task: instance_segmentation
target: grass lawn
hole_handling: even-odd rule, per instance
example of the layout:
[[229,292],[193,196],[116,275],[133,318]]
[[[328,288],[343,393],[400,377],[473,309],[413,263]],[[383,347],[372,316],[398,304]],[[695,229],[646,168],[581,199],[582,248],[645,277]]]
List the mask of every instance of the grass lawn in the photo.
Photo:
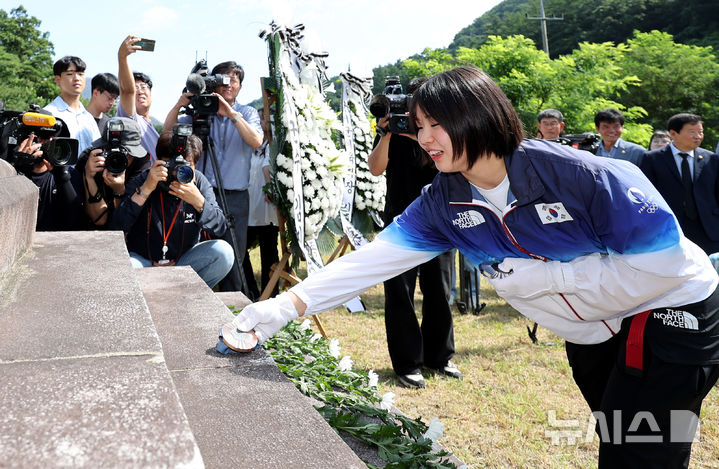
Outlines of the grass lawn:
[[[329,337],[339,339],[343,354],[352,356],[355,370],[374,370],[380,375],[379,392],[395,392],[395,405],[411,418],[421,417],[425,422],[436,416],[445,425],[443,445],[472,468],[596,468],[598,440],[594,433],[589,410],[571,376],[561,339],[540,327],[538,333],[541,345],[532,344],[526,332],[527,320],[497,296],[490,285],[482,281],[482,300],[488,304],[480,315],[460,314],[454,309],[456,355],[453,360],[466,377],[461,381],[425,373],[427,389],[415,390],[401,387],[395,378],[388,355],[385,336],[383,286],[379,285],[361,294],[368,311],[352,314],[341,308],[322,313],[320,319]],[[719,467],[719,391],[716,386],[704,402],[699,439],[693,446],[691,468]],[[553,442],[551,436],[561,431],[576,438],[572,443],[565,437]],[[254,266],[260,266],[256,249],[250,254]],[[421,312],[421,295],[416,295],[416,309]]]

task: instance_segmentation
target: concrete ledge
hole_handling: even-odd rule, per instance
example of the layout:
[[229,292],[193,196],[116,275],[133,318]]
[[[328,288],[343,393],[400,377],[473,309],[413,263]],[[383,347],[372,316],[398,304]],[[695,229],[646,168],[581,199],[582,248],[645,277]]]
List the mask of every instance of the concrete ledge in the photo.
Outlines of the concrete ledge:
[[223,356],[214,350],[220,326],[234,317],[190,267],[158,267],[135,270],[161,340],[165,358],[205,463],[207,467],[277,468],[300,467],[325,468],[363,468],[367,467],[313,408],[311,401],[300,393],[279,370],[262,348],[249,354]]
[[238,291],[234,292],[216,292],[215,295],[221,300],[223,304],[229,307],[233,307],[235,310],[240,311],[246,306],[252,303],[242,292]]
[[21,468],[38,467],[109,467],[113,468],[142,467],[203,467],[202,459],[175,391],[174,385],[160,356],[139,356],[89,357],[0,364],[3,383],[0,389],[0,466]]
[[3,275],[12,265],[32,244],[37,219],[38,199],[38,188],[26,177],[17,174],[16,170],[4,160],[0,160],[0,287],[3,287]]
[[163,357],[161,345],[128,259],[121,232],[38,233],[32,251],[12,269],[15,278],[12,290],[4,291],[0,308],[0,467],[203,467],[203,462]]
[[12,270],[18,279],[12,283],[13,288],[3,290],[3,300],[0,304],[0,361],[7,361],[132,352],[158,353],[162,350],[158,337],[131,267],[122,232],[40,232],[29,256]]

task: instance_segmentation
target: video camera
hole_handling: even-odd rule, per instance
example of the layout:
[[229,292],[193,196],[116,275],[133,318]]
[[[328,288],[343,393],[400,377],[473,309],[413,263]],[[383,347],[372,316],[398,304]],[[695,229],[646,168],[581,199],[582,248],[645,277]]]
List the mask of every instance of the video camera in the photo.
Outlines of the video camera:
[[173,126],[172,145],[172,153],[169,159],[164,163],[168,171],[168,177],[166,181],[160,181],[158,185],[163,191],[169,191],[170,187],[170,183],[176,180],[182,184],[186,184],[194,180],[194,171],[189,162],[184,159],[183,155],[186,151],[187,139],[192,133],[192,126],[187,124],[177,124]]
[[398,76],[388,76],[385,80],[385,86],[384,93],[373,96],[369,108],[372,115],[378,119],[389,115],[388,125],[389,131],[396,134],[409,133],[410,129],[409,120],[407,114],[412,94],[404,94],[403,89]]
[[3,110],[4,106],[0,102],[0,158],[5,160],[17,168],[34,164],[39,160],[30,154],[16,151],[18,146],[33,133],[39,141],[53,139],[41,143],[42,157],[54,166],[72,166],[77,162],[78,154],[78,140],[69,137],[69,131],[62,120],[51,115],[40,113],[39,107],[32,105],[30,111]]
[[588,151],[595,154],[598,149],[601,135],[590,132],[583,132],[585,133],[575,134],[563,135],[555,139],[549,139],[549,140],[563,145],[567,145],[577,149]]
[[190,106],[193,114],[207,115],[216,113],[219,108],[219,98],[212,95],[218,86],[226,86],[230,84],[230,76],[221,74],[209,75],[208,69],[206,60],[202,59],[195,64],[186,81],[186,86],[185,91],[194,94]]
[[107,143],[103,148],[103,152],[99,156],[104,158],[105,162],[105,169],[111,174],[115,176],[122,174],[128,168],[128,158],[129,152],[122,144],[122,134],[124,131],[124,125],[122,121],[118,119],[112,119],[107,123],[106,130],[106,135],[104,139]]

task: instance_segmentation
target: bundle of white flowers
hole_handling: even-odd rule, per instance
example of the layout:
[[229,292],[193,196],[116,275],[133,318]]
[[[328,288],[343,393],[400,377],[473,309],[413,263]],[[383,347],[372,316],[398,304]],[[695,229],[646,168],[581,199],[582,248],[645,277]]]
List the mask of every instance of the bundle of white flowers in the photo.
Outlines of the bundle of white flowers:
[[341,125],[334,111],[329,107],[322,93],[316,86],[316,69],[313,63],[307,65],[298,78],[285,57],[279,60],[282,82],[282,99],[292,101],[297,115],[291,115],[287,112],[282,112],[282,123],[288,130],[296,126],[299,139],[299,149],[291,149],[291,142],[286,145],[283,152],[278,154],[276,160],[277,167],[276,176],[278,187],[285,199],[291,204],[296,203],[293,180],[293,159],[292,155],[295,151],[300,155],[303,184],[304,224],[305,240],[315,239],[328,220],[338,214],[342,199],[343,182],[342,172],[346,162],[346,154],[338,149],[332,138],[332,131],[341,129]]
[[351,121],[354,127],[354,141],[356,176],[354,200],[354,208],[358,210],[373,210],[380,213],[384,208],[386,191],[385,175],[375,176],[369,171],[368,158],[372,150],[373,140],[370,122],[362,104],[351,98],[348,104],[351,115]]

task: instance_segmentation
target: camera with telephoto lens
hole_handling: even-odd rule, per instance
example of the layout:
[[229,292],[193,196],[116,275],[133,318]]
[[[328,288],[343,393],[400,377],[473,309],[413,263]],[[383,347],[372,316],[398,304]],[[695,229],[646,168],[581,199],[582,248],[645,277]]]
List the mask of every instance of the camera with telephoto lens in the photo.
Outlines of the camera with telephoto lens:
[[78,140],[69,137],[69,132],[64,122],[60,119],[48,114],[41,113],[39,107],[32,105],[30,111],[5,110],[4,105],[0,101],[0,159],[4,159],[17,168],[31,166],[40,160],[29,154],[17,151],[18,146],[32,134],[36,136],[37,141],[52,139],[41,144],[42,158],[57,167],[72,166],[77,162],[78,152]]
[[409,119],[407,115],[412,94],[404,94],[403,89],[398,76],[388,76],[385,80],[385,86],[384,93],[373,96],[369,108],[372,115],[378,119],[389,115],[388,126],[388,130],[395,134],[410,133]]
[[128,161],[129,151],[123,146],[121,142],[124,125],[122,121],[118,119],[112,119],[107,123],[106,130],[107,134],[104,139],[107,143],[104,147],[104,151],[99,156],[105,159],[104,167],[109,173],[115,176],[122,174],[128,168]]
[[172,144],[172,152],[170,158],[164,163],[168,173],[168,177],[166,181],[160,181],[157,186],[165,191],[169,191],[170,187],[170,183],[176,180],[182,184],[187,184],[194,180],[194,171],[189,163],[182,157],[186,150],[188,137],[192,134],[192,126],[188,124],[177,124],[173,127]]
[[185,91],[193,94],[189,109],[193,115],[207,115],[216,113],[219,109],[219,97],[211,95],[216,91],[218,86],[226,86],[230,84],[230,76],[221,74],[209,75],[207,64],[206,60],[202,59],[196,63],[186,81],[186,86]]
[[572,147],[578,149],[588,151],[595,154],[598,149],[601,135],[590,132],[583,132],[585,133],[563,135],[555,139],[548,139],[551,141]]

